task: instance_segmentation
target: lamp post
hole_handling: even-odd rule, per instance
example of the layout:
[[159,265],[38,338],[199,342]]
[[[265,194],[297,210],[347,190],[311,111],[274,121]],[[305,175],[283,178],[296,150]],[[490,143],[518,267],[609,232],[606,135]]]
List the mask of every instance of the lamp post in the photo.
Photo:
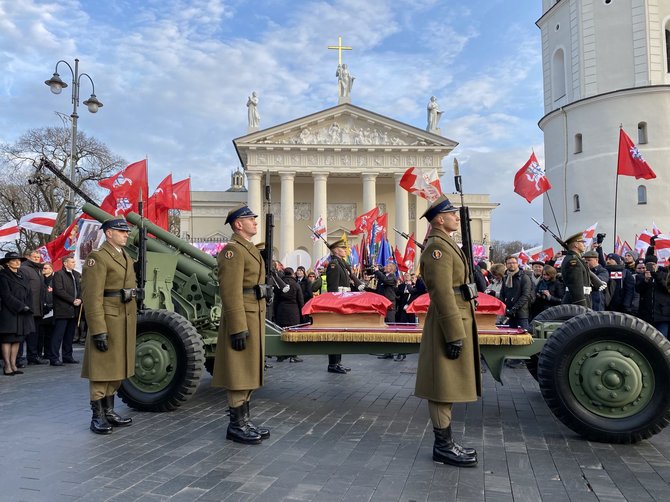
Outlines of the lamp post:
[[[79,59],[74,59],[74,69],[67,61],[61,60],[57,62],[53,76],[44,83],[50,87],[51,92],[55,94],[59,94],[69,85],[62,81],[58,73],[58,64],[63,63],[70,69],[72,76],[72,98],[73,110],[71,116],[71,138],[70,161],[70,181],[75,184],[76,168],[77,123],[78,117],[77,110],[79,103],[79,90],[81,77],[86,77],[90,81],[92,88],[92,93],[90,97],[83,102],[91,113],[96,113],[103,105],[96,97],[94,84],[91,78],[88,74],[84,73],[79,74]],[[74,196],[74,191],[69,188],[68,201],[66,208],[66,217],[68,227],[74,220],[75,213]]]

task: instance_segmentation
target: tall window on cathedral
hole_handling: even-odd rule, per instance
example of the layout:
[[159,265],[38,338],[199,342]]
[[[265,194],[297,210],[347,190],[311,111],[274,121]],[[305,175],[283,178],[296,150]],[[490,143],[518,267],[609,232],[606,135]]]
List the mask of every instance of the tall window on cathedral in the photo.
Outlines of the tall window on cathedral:
[[553,100],[557,101],[565,96],[566,92],[565,71],[565,65],[563,49],[558,48],[554,54],[552,60],[552,92]]
[[577,133],[579,134],[575,134],[574,141],[574,152],[575,154],[582,153],[582,133]]
[[647,193],[646,186],[640,184],[637,188],[638,205],[646,205],[647,203]]
[[647,130],[647,123],[645,122],[642,122],[638,123],[638,144],[644,144],[648,143]]
[[666,72],[670,74],[670,30],[666,29],[665,32],[665,36],[666,56]]
[[575,212],[579,212],[580,210],[580,201],[579,196],[580,195],[576,194],[574,195],[573,196],[573,211]]

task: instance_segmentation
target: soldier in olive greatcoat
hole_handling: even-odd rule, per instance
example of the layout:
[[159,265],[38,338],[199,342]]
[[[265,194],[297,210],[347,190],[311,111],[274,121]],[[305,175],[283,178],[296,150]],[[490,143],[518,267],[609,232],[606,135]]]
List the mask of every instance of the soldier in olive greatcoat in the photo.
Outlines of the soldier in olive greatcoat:
[[257,216],[244,203],[229,211],[226,220],[233,230],[233,236],[217,257],[219,286],[222,308],[212,385],[226,388],[230,413],[230,423],[227,430],[227,439],[244,444],[257,444],[271,435],[268,429],[258,427],[250,421],[249,402],[252,391],[263,386],[266,303],[265,264],[260,252],[250,240],[257,232]]
[[460,466],[473,466],[478,462],[475,449],[463,447],[453,440],[451,429],[452,403],[476,401],[481,392],[479,349],[473,302],[465,297],[461,287],[469,282],[469,264],[451,234],[460,228],[458,208],[452,205],[446,196],[441,195],[423,215],[430,223],[432,227],[420,260],[420,270],[430,296],[430,304],[422,332],[416,380],[415,395],[428,400],[429,411],[435,434],[433,457],[435,461]]
[[91,431],[98,434],[110,434],[113,426],[129,426],[133,419],[121,417],[114,410],[114,394],[120,386],[123,380],[134,375],[137,314],[137,284],[132,259],[124,249],[130,229],[123,218],[107,220],[101,227],[107,239],[99,249],[90,253],[87,258],[82,272],[82,300],[86,313],[89,335],[86,339],[81,377],[89,379],[90,398],[92,411]]
[[581,256],[586,251],[586,241],[581,231],[565,240],[568,250],[561,264],[561,274],[563,282],[566,287],[562,304],[574,304],[586,307],[591,309],[591,281],[588,269]]

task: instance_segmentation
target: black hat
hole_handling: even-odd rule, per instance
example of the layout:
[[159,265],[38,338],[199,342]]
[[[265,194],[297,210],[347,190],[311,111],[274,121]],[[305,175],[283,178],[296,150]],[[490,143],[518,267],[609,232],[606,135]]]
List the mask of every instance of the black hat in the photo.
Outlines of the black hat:
[[583,253],[582,257],[585,258],[595,258],[597,259],[599,257],[597,252],[594,250],[590,250]]
[[460,209],[457,207],[452,205],[452,204],[446,196],[443,194],[434,201],[424,213],[421,217],[426,219],[430,222],[437,214],[442,213],[458,211]]
[[0,265],[4,265],[10,261],[10,260],[17,259],[21,260],[21,262],[23,262],[27,260],[27,258],[19,255],[19,254],[13,251],[10,251],[5,254],[4,258],[0,259]]
[[122,231],[130,232],[130,228],[124,218],[116,218],[105,221],[102,225],[101,229],[102,227],[103,232],[110,229]]
[[242,218],[246,218],[251,217],[256,218],[257,216],[247,205],[243,203],[235,207],[228,212],[225,222],[225,224],[233,224],[236,219]]
[[606,256],[607,259],[610,259],[616,262],[616,264],[622,264],[622,259],[620,255],[613,253],[611,253]]
[[658,263],[658,258],[654,255],[646,255],[644,259],[644,262],[647,263]]

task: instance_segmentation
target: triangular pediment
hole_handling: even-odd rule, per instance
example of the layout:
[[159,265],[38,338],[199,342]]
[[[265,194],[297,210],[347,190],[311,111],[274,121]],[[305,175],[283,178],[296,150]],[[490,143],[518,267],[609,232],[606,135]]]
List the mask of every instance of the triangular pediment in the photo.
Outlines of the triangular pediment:
[[414,147],[426,148],[432,150],[444,150],[451,151],[458,143],[436,134],[427,132],[415,127],[375,113],[348,103],[344,103],[332,108],[275,126],[248,134],[234,140],[236,147],[253,147],[260,148],[264,146],[269,148],[297,146],[301,148],[360,148],[373,149],[377,147],[388,149]]

